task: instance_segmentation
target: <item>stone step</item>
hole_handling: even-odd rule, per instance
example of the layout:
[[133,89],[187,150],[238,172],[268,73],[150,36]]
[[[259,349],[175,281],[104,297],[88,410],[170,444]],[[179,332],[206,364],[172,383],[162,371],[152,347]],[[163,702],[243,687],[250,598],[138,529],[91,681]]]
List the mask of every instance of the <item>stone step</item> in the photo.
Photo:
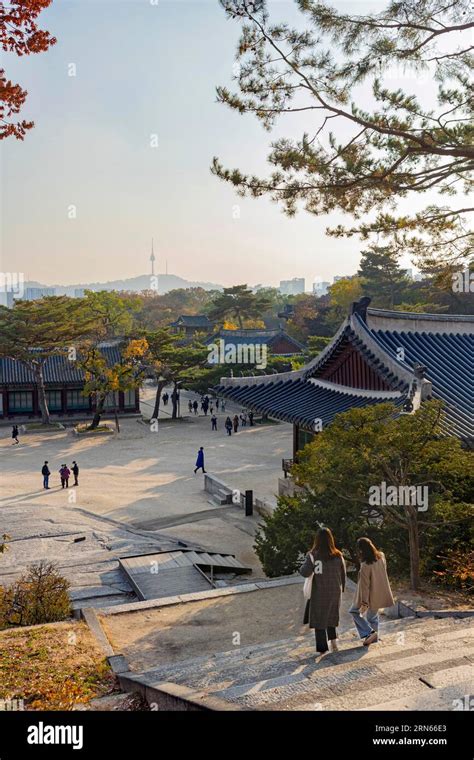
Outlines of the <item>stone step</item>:
[[208,503],[213,505],[214,506],[223,506],[228,504],[228,500],[227,497],[219,495],[218,493],[214,493],[208,501]]
[[465,705],[469,705],[469,695],[472,690],[472,679],[470,684],[459,684],[455,686],[449,686],[444,688],[427,690],[423,693],[406,695],[396,699],[391,698],[387,695],[388,699],[379,703],[359,709],[367,710],[386,711],[448,711],[468,709]]
[[[349,693],[362,678],[370,681],[370,691],[377,689],[375,699],[382,702],[393,690],[393,685],[405,679],[422,691],[429,686],[419,681],[420,675],[428,675],[437,669],[463,665],[466,654],[474,658],[474,646],[460,650],[460,644],[474,643],[474,629],[469,620],[456,621],[443,619],[443,621],[426,621],[404,625],[404,642],[399,641],[401,627],[386,623],[382,642],[367,648],[362,647],[359,640],[349,631],[339,639],[340,653],[327,655],[316,662],[313,633],[298,637],[245,647],[238,650],[190,660],[146,672],[142,676],[150,686],[165,681],[205,690],[210,694],[246,707],[264,709],[265,705],[286,702],[292,706],[297,699],[299,709],[313,709],[305,707],[307,700],[324,704],[339,694]],[[437,641],[434,631],[444,631],[444,639]],[[362,710],[367,700],[359,705]],[[400,696],[409,692],[401,691]]]

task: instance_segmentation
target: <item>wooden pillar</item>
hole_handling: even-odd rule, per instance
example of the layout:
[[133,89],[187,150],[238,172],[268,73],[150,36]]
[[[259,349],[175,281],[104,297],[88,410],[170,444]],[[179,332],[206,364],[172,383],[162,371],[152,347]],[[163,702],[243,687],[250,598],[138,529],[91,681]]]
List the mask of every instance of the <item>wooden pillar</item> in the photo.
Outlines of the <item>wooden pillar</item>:
[[297,454],[298,450],[298,446],[299,426],[295,424],[293,426],[293,460],[296,461]]
[[39,416],[40,414],[38,398],[38,390],[35,386],[32,390],[32,404],[33,408],[32,412],[32,416]]

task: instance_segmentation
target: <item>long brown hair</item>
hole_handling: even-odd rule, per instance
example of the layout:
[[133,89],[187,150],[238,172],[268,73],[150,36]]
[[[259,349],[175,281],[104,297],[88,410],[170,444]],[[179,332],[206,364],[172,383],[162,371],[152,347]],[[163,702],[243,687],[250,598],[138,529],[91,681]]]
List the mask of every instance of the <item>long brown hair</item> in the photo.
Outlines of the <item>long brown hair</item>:
[[362,561],[368,564],[374,563],[381,558],[381,552],[378,550],[370,539],[366,537],[362,537],[357,540],[357,545],[360,557]]
[[318,556],[321,560],[327,560],[337,556],[342,556],[340,551],[336,548],[333,535],[330,529],[322,526],[318,531],[315,536],[311,552]]

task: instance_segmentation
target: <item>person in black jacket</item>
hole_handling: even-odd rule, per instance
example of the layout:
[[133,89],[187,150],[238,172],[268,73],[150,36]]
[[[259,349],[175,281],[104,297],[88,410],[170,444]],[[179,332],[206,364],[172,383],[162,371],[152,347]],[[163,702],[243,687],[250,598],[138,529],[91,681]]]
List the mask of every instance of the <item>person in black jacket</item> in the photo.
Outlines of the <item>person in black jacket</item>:
[[79,467],[76,462],[75,459],[72,463],[72,472],[74,476],[74,486],[78,486],[80,484],[78,483]]
[[18,437],[19,433],[18,431],[18,427],[15,423],[15,425],[13,425],[11,437],[12,437],[13,441],[12,445],[20,444],[19,443]]
[[51,473],[50,472],[48,465],[48,461],[45,461],[43,466],[41,472],[43,476],[43,488],[48,489],[49,489],[49,477]]

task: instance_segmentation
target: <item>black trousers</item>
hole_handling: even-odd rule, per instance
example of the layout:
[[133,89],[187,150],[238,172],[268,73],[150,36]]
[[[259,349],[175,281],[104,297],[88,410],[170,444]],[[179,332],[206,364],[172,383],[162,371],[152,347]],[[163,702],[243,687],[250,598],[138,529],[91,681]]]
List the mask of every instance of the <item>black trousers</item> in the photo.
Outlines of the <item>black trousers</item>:
[[322,653],[328,651],[328,640],[334,640],[337,638],[336,627],[329,627],[326,629],[315,629],[316,651]]

